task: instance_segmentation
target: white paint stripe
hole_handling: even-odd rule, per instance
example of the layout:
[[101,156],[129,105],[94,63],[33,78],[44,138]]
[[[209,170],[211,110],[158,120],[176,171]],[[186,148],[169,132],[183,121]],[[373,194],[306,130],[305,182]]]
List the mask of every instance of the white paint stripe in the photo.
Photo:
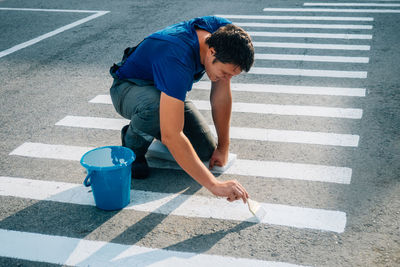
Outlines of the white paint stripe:
[[325,21],[374,21],[374,18],[370,17],[347,17],[325,16],[275,16],[255,15],[215,15],[217,16],[226,18],[231,19],[249,19],[270,20],[310,20],[314,21],[318,20]]
[[[232,106],[232,111],[235,112],[253,113],[264,114],[290,115],[297,116],[307,116],[330,117],[341,118],[356,119],[360,119],[362,116],[362,109],[340,108],[323,107],[315,106],[282,105],[264,104],[244,103],[238,102],[234,102]],[[198,109],[203,110],[211,110],[211,105],[209,101],[194,100],[192,101]]]
[[240,258],[236,258],[223,256],[182,252],[164,249],[147,248],[135,245],[125,245],[121,244],[59,236],[41,234],[0,229],[0,239],[7,242],[0,242],[0,256],[39,262],[45,262],[55,264],[73,266],[136,266],[175,266],[179,267],[186,266],[242,266],[295,267],[300,265],[279,262]]
[[256,55],[255,53],[255,59],[264,60],[272,60],[295,61],[300,61],[323,62],[327,62],[348,63],[368,63],[370,58],[366,57],[358,57],[336,56],[319,56],[307,55],[285,54],[261,54],[257,53]]
[[0,7],[0,10],[7,11],[22,11],[41,12],[57,12],[76,13],[94,13],[103,12],[105,11],[93,10],[79,10],[61,9],[44,9],[26,8],[8,8]]
[[[232,108],[233,113],[234,112],[255,113],[262,114],[287,115],[300,116],[334,117],[338,118],[359,119],[362,117],[362,109],[340,108],[323,107],[313,106],[306,106],[284,105],[263,104],[243,103],[238,102],[234,102]],[[111,99],[109,95],[99,95],[89,101],[90,103],[105,104],[111,104]],[[196,106],[199,110],[211,110],[211,106],[209,101],[191,100]]]
[[[252,128],[234,127],[230,127],[230,138],[235,139],[254,140],[274,142],[287,142],[291,143],[314,144],[322,145],[341,146],[358,147],[359,136],[357,135],[317,132],[297,131]],[[119,130],[125,125],[129,124],[129,120],[123,119],[102,118],[96,117],[67,116],[55,124],[61,126],[102,129]],[[208,125],[215,135],[216,133],[214,125]]]
[[[251,215],[246,205],[239,201],[231,203],[221,198],[207,197],[192,195],[187,195],[180,193],[171,194],[137,190],[131,190],[131,203],[125,209],[170,215],[199,218],[211,218],[225,220],[256,222],[256,218]],[[0,177],[0,195],[31,199],[52,201],[83,205],[95,205],[92,193],[82,185],[59,182],[42,181],[11,177]],[[267,215],[260,223],[300,228],[316,229],[326,231],[343,232],[346,224],[346,215],[344,212],[328,210],[307,208],[276,204],[260,203],[262,207],[266,210]]]
[[400,4],[394,3],[351,3],[305,3],[302,5],[307,6],[327,6],[346,7],[400,7]]
[[311,49],[319,49],[340,50],[359,50],[366,51],[370,50],[370,46],[368,45],[351,45],[329,44],[324,44],[302,43],[297,43],[277,42],[252,42],[254,47],[261,47],[282,48],[290,48]]
[[[359,140],[359,135],[340,134],[319,132],[293,131],[284,130],[266,129],[251,128],[237,127],[230,127],[230,134],[231,138],[235,139],[256,140],[274,142],[287,142],[291,143],[312,144],[324,145],[357,147]],[[216,133],[214,127],[210,128]]]
[[295,76],[318,77],[344,78],[358,78],[363,79],[367,78],[367,72],[363,71],[345,71],[329,70],[307,69],[302,69],[280,68],[272,68],[252,67],[248,73],[253,74],[274,75]]
[[90,100],[89,103],[104,104],[112,104],[112,101],[110,95],[97,95],[97,96]]
[[102,118],[98,117],[94,117],[72,116],[66,116],[54,125],[61,126],[75,127],[84,128],[101,129],[112,130],[121,130],[122,127],[128,124],[131,121],[124,119]]
[[345,184],[350,184],[352,170],[349,168],[329,166],[281,162],[247,160],[237,159],[233,165],[225,172],[229,174],[248,176],[254,176],[263,177],[280,178],[312,181],[327,182]]
[[20,50],[27,47],[35,44],[43,40],[75,27],[79,25],[87,22],[96,18],[104,15],[110,12],[108,11],[99,11],[99,12],[88,17],[62,27],[35,38],[28,41],[15,46],[1,52],[0,53],[0,58]]
[[[345,88],[339,87],[305,86],[279,85],[271,84],[257,84],[235,83],[231,83],[231,91],[248,92],[273,93],[284,94],[295,94],[318,95],[323,95],[346,96],[353,96],[364,97],[366,94],[366,88]],[[200,81],[192,85],[194,89],[210,90],[211,86],[211,82]]]
[[248,32],[248,34],[252,36],[273,37],[277,37],[298,38],[307,38],[338,39],[368,39],[368,40],[372,39],[372,35],[364,34],[346,34],[348,33],[341,34],[319,33],[305,33],[283,32],[264,32],[258,31],[256,32]]
[[79,146],[59,145],[55,145],[36,143],[26,142],[11,152],[10,155],[14,155],[28,157],[38,158],[55,159],[68,160],[79,161],[84,154],[89,151],[96,147],[83,147]]
[[264,8],[263,11],[274,12],[322,12],[341,13],[400,13],[400,9],[341,9],[321,8]]
[[[337,87],[303,86],[282,85],[266,84],[253,84],[235,83],[231,83],[231,91],[248,92],[270,93],[287,94],[294,94],[317,95],[322,95],[345,96],[353,96],[364,97],[366,94],[366,88],[347,88]],[[109,96],[104,95],[100,95],[88,102],[97,103],[102,103],[111,104],[111,100]],[[210,82],[201,81],[193,84],[193,89],[210,90],[211,86]]]
[[233,24],[243,27],[253,27],[274,28],[299,28],[320,29],[365,29],[369,30],[373,28],[372,27],[371,25],[356,25],[334,24],[303,24],[283,23],[285,24],[279,23],[258,23],[254,22],[250,23],[244,22],[233,22]]
[[[350,168],[319,165],[282,162],[268,161],[242,160],[237,159],[232,167],[228,171],[229,174],[247,175],[253,175],[261,177],[277,178],[303,180],[335,183],[346,184],[350,183],[352,171]],[[33,143],[27,142],[18,147],[9,154],[12,155],[36,158],[58,159],[65,160],[72,160],[79,161],[84,153],[95,148],[93,147],[84,147],[60,145],[54,145],[38,143]],[[168,162],[162,164],[148,159],[149,166],[156,168],[181,169],[176,163]]]

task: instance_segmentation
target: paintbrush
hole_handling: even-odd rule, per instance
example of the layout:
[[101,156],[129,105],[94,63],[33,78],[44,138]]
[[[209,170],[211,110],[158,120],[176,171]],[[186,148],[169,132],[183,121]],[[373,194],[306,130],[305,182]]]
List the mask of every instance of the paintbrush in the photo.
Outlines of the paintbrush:
[[249,210],[253,215],[257,218],[258,222],[262,222],[263,218],[265,217],[267,213],[265,209],[256,201],[255,200],[247,199],[247,202]]

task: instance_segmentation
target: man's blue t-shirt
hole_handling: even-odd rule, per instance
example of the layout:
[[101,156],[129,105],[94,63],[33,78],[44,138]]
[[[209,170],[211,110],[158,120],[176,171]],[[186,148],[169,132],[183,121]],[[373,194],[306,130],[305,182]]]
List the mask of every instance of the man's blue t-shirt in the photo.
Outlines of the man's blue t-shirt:
[[117,70],[116,74],[119,79],[137,79],[153,81],[156,88],[170,96],[178,99],[184,101],[187,92],[191,90],[193,83],[199,80],[203,76],[205,71],[204,66],[200,63],[199,44],[196,32],[197,28],[203,29],[211,33],[213,33],[221,27],[231,23],[229,20],[213,16],[206,16],[175,24],[157,32],[147,37],[127,59],[125,63]]

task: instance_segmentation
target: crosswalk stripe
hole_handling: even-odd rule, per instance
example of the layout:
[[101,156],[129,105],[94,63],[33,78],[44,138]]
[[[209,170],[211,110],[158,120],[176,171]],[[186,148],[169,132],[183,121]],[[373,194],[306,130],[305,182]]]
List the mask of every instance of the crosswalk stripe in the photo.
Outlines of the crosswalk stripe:
[[[280,142],[326,145],[337,146],[341,146],[358,147],[359,136],[357,135],[317,132],[295,131],[253,128],[234,127],[230,127],[230,138],[234,139],[255,140],[261,141]],[[100,129],[119,130],[125,125],[129,124],[129,120],[123,119],[93,117],[71,116],[66,116],[55,124],[59,126],[63,126]],[[214,125],[208,125],[215,135],[216,131]]]
[[[362,116],[362,109],[342,108],[323,107],[313,106],[278,105],[246,103],[234,102],[232,106],[232,112],[254,113],[263,114],[283,115],[302,116],[332,117],[333,118],[360,119]],[[105,104],[112,104],[111,99],[109,95],[99,95],[89,101],[90,103]],[[199,110],[211,110],[211,105],[209,101],[195,100],[191,100]]]
[[122,127],[128,124],[129,124],[130,121],[126,119],[103,118],[97,117],[70,116],[69,116],[66,116],[55,124],[55,125],[60,126],[64,126],[84,128],[102,129],[111,130],[121,130]]
[[[237,159],[233,165],[224,173],[232,174],[273,178],[289,179],[313,181],[336,183],[345,184],[349,184],[351,180],[352,168],[307,164],[271,161],[262,161]],[[69,160],[79,161],[83,154],[95,148],[93,147],[86,147],[62,145],[56,145],[26,142],[21,145],[12,151],[10,155],[38,158]],[[175,162],[161,162],[149,159],[149,166],[155,168],[181,169]]]
[[135,245],[127,245],[108,242],[82,239],[69,237],[17,231],[0,229],[0,239],[8,242],[0,242],[0,256],[25,260],[72,266],[151,266],[237,266],[237,265],[250,267],[255,266],[286,267],[295,267],[300,265],[279,262],[269,261],[213,255],[174,251],[173,250],[149,248]]
[[277,16],[255,15],[223,15],[219,14],[218,17],[223,17],[229,19],[248,19],[269,20],[310,20],[315,21],[319,20],[324,21],[372,21],[375,19],[371,17],[349,17],[327,16]]
[[[240,201],[231,203],[222,198],[208,197],[192,195],[188,195],[181,193],[165,193],[136,190],[131,190],[131,203],[125,209],[169,215],[200,218],[211,218],[225,220],[229,220],[253,222],[257,222],[256,218],[252,216],[247,207],[247,205]],[[11,177],[0,177],[0,184],[2,189],[0,195],[39,200],[53,201],[67,203],[83,205],[95,205],[92,193],[84,185],[59,182],[35,180]],[[340,233],[344,231],[346,223],[346,215],[344,212],[300,207],[277,204],[260,203],[265,210],[267,214],[260,223],[299,228],[304,228],[338,232]]]
[[400,7],[400,4],[396,3],[305,3],[302,5],[307,6],[326,6],[345,7]]
[[400,13],[400,9],[344,9],[340,8],[336,9],[330,8],[264,8],[263,11],[274,12],[321,12],[342,13]]
[[[312,86],[300,86],[272,84],[258,84],[236,83],[231,83],[231,91],[246,92],[273,93],[282,94],[295,94],[318,95],[345,96],[351,96],[364,97],[366,94],[366,88],[352,88],[334,87]],[[211,82],[201,81],[193,84],[193,89],[210,90],[211,86]]]
[[302,61],[321,62],[325,62],[348,63],[368,63],[370,58],[366,57],[358,57],[336,56],[321,56],[307,55],[285,54],[262,54],[256,53],[255,55],[255,59],[264,60],[271,60],[294,61]]
[[252,36],[273,37],[277,37],[298,38],[312,38],[333,39],[360,39],[371,40],[373,35],[369,34],[359,34],[337,33],[308,33],[302,32],[304,33],[290,32],[275,32],[255,31],[248,31],[248,34]]
[[[232,111],[235,112],[253,113],[264,114],[287,115],[300,116],[307,116],[330,117],[340,118],[355,119],[360,119],[362,116],[362,109],[342,108],[321,107],[315,106],[306,106],[284,105],[257,104],[251,103],[246,103],[234,102],[232,106]],[[199,110],[211,110],[211,105],[209,101],[197,100],[192,101]]]
[[[344,108],[321,107],[315,106],[307,106],[285,105],[259,104],[234,102],[232,106],[232,112],[254,113],[263,114],[283,115],[302,116],[332,117],[333,118],[360,119],[362,116],[362,109]],[[109,95],[99,95],[89,101],[90,103],[105,104],[112,104],[111,99]],[[199,110],[211,110],[211,105],[209,101],[195,100],[191,100]]]
[[[332,146],[340,146],[357,147],[359,140],[359,135],[340,134],[330,133],[317,132],[295,131],[282,130],[266,129],[250,128],[238,127],[230,127],[230,137],[234,139],[255,140],[274,142],[296,143],[305,144],[329,145]],[[210,128],[216,133],[214,127]]]
[[356,78],[363,79],[367,78],[367,72],[363,71],[344,71],[330,70],[308,69],[304,69],[282,68],[270,68],[256,67],[252,67],[248,73],[254,74],[271,75],[295,76],[316,77],[339,78]]
[[235,25],[243,27],[253,27],[274,28],[298,28],[319,29],[361,29],[370,30],[374,27],[371,25],[357,25],[335,24],[305,24],[283,23],[268,23],[248,22],[233,22]]
[[352,50],[369,51],[371,46],[367,45],[351,45],[329,44],[325,44],[303,43],[299,43],[277,42],[259,42],[253,41],[255,42],[252,42],[254,47],[260,47],[281,48],[288,48],[309,49],[316,49],[337,50]]
[[329,166],[281,162],[246,160],[241,160],[237,159],[234,165],[229,168],[225,173],[247,176],[269,177],[276,178],[281,178],[299,180],[316,181],[345,184],[350,184],[352,171],[350,168]]

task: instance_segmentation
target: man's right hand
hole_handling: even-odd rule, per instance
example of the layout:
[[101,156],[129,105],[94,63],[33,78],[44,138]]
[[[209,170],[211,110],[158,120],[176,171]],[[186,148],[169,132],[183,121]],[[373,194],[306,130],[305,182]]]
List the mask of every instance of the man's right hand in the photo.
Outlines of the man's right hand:
[[231,202],[237,200],[242,199],[244,203],[246,203],[248,198],[249,198],[249,195],[246,190],[238,181],[234,180],[229,180],[227,181],[219,181],[209,189],[214,195],[227,198],[227,200]]

